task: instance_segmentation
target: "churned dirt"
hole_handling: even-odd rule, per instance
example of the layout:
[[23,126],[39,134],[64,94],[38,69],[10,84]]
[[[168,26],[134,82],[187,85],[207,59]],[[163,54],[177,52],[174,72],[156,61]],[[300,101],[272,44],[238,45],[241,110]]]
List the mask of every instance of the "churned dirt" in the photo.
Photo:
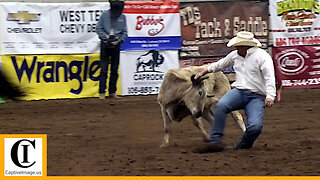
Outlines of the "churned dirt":
[[[156,96],[129,96],[114,100],[112,99],[100,100],[96,98],[29,101],[8,102],[0,105],[0,134],[47,134],[48,148],[48,165],[47,172],[49,176],[108,176],[112,175],[129,176],[147,175],[156,176],[160,175],[169,176],[184,175],[191,176],[197,175],[202,176],[231,175],[248,176],[257,175],[261,176],[282,175],[320,175],[320,89],[284,89],[282,95],[282,101],[277,103],[271,108],[266,110],[265,122],[263,132],[251,150],[227,150],[218,153],[204,154],[199,154],[191,152],[202,143],[200,131],[193,126],[190,117],[179,123],[172,122],[171,146],[164,149],[159,149],[163,136],[163,124],[159,106],[156,101]],[[242,133],[229,116],[224,141],[228,146],[238,141]]]

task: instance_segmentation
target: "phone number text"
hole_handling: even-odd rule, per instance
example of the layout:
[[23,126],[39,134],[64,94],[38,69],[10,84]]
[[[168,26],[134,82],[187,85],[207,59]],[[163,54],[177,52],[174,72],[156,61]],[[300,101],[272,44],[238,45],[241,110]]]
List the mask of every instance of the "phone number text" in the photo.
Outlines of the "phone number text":
[[160,88],[158,87],[145,87],[141,86],[143,87],[128,87],[128,94],[132,95],[143,94],[155,94],[159,92]]
[[282,80],[282,86],[299,86],[314,85],[319,85],[320,83],[320,78],[308,78],[310,79],[305,79],[289,80]]

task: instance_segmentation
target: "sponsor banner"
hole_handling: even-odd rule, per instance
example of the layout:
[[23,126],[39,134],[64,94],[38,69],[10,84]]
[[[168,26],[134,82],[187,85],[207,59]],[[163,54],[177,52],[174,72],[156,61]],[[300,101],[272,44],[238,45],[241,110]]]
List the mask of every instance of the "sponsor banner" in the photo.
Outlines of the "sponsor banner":
[[229,40],[235,36],[238,31],[249,31],[254,33],[256,38],[262,43],[262,48],[266,49],[268,44],[268,27],[269,21],[268,2],[257,2],[253,1],[247,2],[243,1],[241,2],[204,2],[182,3],[180,4],[181,8],[180,12],[181,20],[181,31],[182,47],[180,57],[184,59],[191,57],[202,57],[223,56],[230,52],[233,48],[228,48],[226,45]]
[[95,30],[96,23],[104,10],[109,9],[109,3],[22,3],[12,3],[0,3],[0,26],[1,54],[70,54],[93,53],[99,53],[99,40]]
[[274,61],[276,72],[276,77],[278,86],[281,86],[285,88],[313,88],[320,87],[320,46],[296,46],[294,47],[278,47],[272,48],[272,53]]
[[1,155],[0,162],[1,160],[0,169],[0,175],[2,179],[8,178],[19,177],[23,179],[27,177],[30,178],[34,177],[41,178],[47,176],[47,135],[43,134],[0,134],[0,149]]
[[[2,56],[2,65],[4,73],[15,83],[25,89],[27,93],[26,100],[52,99],[65,98],[98,97],[98,92],[100,69],[100,54],[87,54],[85,55],[30,55]],[[120,78],[117,85],[118,89],[117,93],[121,95]]]
[[129,51],[121,52],[120,58],[121,74],[121,79],[122,95],[139,95],[158,94],[161,85],[166,72],[170,69],[179,67],[178,60],[178,50],[169,50],[165,51],[157,50],[151,50],[147,51]]
[[181,31],[180,27],[179,2],[175,1],[156,1],[158,2],[148,1],[141,2],[133,1],[127,1],[124,11],[124,14],[126,14],[128,30],[128,39],[124,42],[122,46],[123,50],[147,50],[158,49],[156,50],[165,49],[169,50],[176,49],[181,49]]
[[181,36],[180,27],[179,25],[180,19],[179,13],[173,14],[144,14],[138,13],[140,14],[126,14],[127,23],[128,29],[128,37],[155,37],[176,36]]
[[273,34],[273,44],[278,47],[283,46],[309,45],[320,44],[320,23],[319,12],[320,14],[319,0],[270,0],[269,2],[270,6],[269,6],[271,26],[271,31]]

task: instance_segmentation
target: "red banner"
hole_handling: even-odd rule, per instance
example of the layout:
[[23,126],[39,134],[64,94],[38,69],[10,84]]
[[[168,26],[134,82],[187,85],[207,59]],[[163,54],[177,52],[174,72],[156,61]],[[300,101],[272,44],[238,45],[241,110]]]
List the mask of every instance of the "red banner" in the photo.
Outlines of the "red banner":
[[174,13],[179,13],[179,2],[177,1],[157,1],[153,2],[133,1],[126,1],[125,3],[125,7],[123,12],[126,14],[150,14],[154,14],[159,13],[157,14]]
[[272,48],[272,51],[275,69],[277,81],[278,86],[282,86],[284,88],[313,88],[320,87],[320,46],[297,46],[293,47],[276,47]]

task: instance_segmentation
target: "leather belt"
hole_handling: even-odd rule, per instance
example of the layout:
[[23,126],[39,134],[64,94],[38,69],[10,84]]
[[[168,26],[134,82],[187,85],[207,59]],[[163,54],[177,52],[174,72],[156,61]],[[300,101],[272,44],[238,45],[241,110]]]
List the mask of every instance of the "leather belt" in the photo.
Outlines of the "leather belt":
[[253,92],[247,89],[242,89],[245,93],[259,95],[260,96],[264,96],[265,98],[265,95],[260,94],[256,92]]

